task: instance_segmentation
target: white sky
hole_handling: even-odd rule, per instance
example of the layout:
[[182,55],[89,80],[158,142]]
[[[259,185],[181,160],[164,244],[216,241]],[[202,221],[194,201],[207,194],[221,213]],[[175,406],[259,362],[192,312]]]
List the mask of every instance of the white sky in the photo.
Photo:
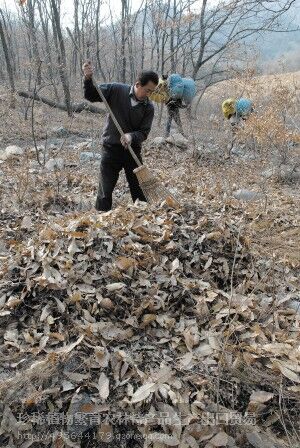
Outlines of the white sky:
[[[74,0],[62,0],[62,9],[63,21],[70,25],[73,19],[73,13],[74,7],[73,9]],[[19,0],[0,0],[0,8],[4,9],[8,9],[15,12],[20,8],[20,4]],[[114,14],[119,15],[121,11],[121,0],[110,0],[111,8]],[[102,16],[109,14],[109,10],[108,5],[109,0],[104,0],[105,2],[101,8],[102,12]],[[137,9],[140,4],[140,0],[132,0],[133,10]]]
[[[113,17],[117,19],[121,13],[121,0],[103,0],[103,4],[101,7],[101,17],[109,19],[109,3],[113,14]],[[66,26],[70,26],[73,22],[73,6],[74,0],[62,0],[62,23]],[[6,8],[12,11],[16,11],[20,8],[19,4],[19,0],[0,0],[0,8],[6,9]],[[131,0],[132,11],[137,11],[143,2],[144,4],[143,0]],[[202,0],[195,0],[193,11],[199,11]],[[216,0],[210,0],[212,2]]]
[[[63,21],[70,25],[73,19],[73,13],[74,7],[73,9],[74,0],[62,0],[62,9]],[[8,9],[15,12],[20,8],[20,4],[19,0],[0,0],[0,8],[4,9]],[[121,8],[121,0],[110,0],[111,8],[114,14],[120,14]],[[102,15],[108,14],[109,12],[108,4],[109,0],[104,0],[105,2],[101,9],[103,11]],[[140,4],[140,1],[136,0],[132,0],[133,6]]]

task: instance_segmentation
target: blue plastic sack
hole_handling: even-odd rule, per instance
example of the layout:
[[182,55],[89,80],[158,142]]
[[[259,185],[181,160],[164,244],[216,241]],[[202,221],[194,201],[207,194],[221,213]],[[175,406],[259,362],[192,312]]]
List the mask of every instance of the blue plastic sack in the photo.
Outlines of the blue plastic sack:
[[190,104],[195,96],[196,94],[196,85],[194,80],[190,78],[182,78],[184,86],[183,93],[183,99],[186,104]]
[[171,74],[168,78],[168,86],[170,94],[171,97],[175,99],[182,99],[183,95],[184,85],[183,80],[179,74]]
[[251,100],[245,98],[241,98],[236,101],[236,112],[238,116],[244,116],[249,114],[252,110],[253,104]]

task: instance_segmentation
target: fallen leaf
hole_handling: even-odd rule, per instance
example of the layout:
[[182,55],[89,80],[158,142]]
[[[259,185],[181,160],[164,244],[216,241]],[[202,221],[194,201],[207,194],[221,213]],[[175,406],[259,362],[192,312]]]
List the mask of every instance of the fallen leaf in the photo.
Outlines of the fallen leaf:
[[215,436],[211,439],[210,438],[209,443],[214,447],[221,447],[225,446],[226,448],[228,441],[228,436],[225,432],[221,431]]
[[95,358],[100,367],[102,367],[104,368],[108,366],[110,358],[110,355],[106,348],[102,347],[95,347]]
[[119,257],[118,257],[116,261],[116,266],[120,269],[125,271],[132,267],[136,266],[137,263],[136,260],[130,257],[126,257],[123,256]]
[[114,304],[111,299],[107,298],[102,298],[99,302],[100,307],[101,307],[108,310],[112,310],[114,308]]
[[75,389],[75,386],[70,381],[64,380],[62,382],[62,391],[64,392]]
[[300,383],[300,376],[298,375],[293,371],[284,365],[283,362],[279,361],[274,361],[273,364],[274,367],[280,370],[283,375],[292,381],[299,383]]
[[142,328],[143,328],[148,325],[152,322],[156,320],[156,315],[154,314],[145,314],[142,319],[142,324],[143,322]]
[[205,271],[211,266],[213,259],[214,258],[210,257],[209,258],[205,265],[203,269]]
[[32,221],[31,217],[29,216],[24,216],[24,217],[21,223],[21,229],[28,230],[30,230],[31,229],[33,224]]
[[106,285],[107,290],[113,292],[113,291],[117,291],[123,289],[126,285],[124,283],[118,282],[120,283],[114,283]]
[[103,371],[100,375],[100,376],[98,384],[98,388],[100,397],[105,401],[108,398],[109,394],[109,380],[107,376],[106,376],[104,372]]
[[80,344],[84,337],[84,335],[81,335],[78,339],[78,340],[73,343],[70,344],[64,347],[60,348],[56,350],[55,349],[55,353],[66,354],[70,353],[74,348]]
[[171,264],[171,266],[170,273],[174,273],[178,268],[179,270],[180,264],[179,260],[177,257]]
[[250,397],[250,402],[264,403],[270,400],[274,397],[274,394],[272,393],[267,392],[263,391],[253,391]]
[[75,253],[80,252],[80,250],[76,243],[75,239],[73,238],[69,246],[68,247],[68,253],[73,257]]
[[132,397],[131,402],[132,404],[137,403],[144,400],[149,397],[149,395],[156,389],[156,385],[157,384],[149,382],[151,383],[147,383],[137,389],[134,393]]
[[180,207],[180,205],[178,201],[174,198],[171,196],[167,196],[165,200],[165,201],[168,206],[169,207],[175,209],[179,207]]

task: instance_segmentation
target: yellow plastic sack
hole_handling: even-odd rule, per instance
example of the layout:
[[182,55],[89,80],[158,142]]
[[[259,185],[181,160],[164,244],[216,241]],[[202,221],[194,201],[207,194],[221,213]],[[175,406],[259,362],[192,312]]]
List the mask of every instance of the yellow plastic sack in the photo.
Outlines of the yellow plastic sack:
[[222,110],[224,117],[228,119],[229,117],[235,113],[235,106],[236,100],[232,98],[229,98],[222,103]]
[[164,80],[160,79],[158,84],[155,90],[150,96],[149,99],[157,103],[165,103],[170,98],[168,90],[167,80]]

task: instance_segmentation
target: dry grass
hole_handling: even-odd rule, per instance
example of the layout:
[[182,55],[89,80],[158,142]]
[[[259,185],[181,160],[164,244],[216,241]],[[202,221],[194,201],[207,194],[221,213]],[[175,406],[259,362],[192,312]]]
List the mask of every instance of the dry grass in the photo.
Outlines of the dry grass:
[[211,100],[217,99],[222,102],[226,98],[234,96],[249,96],[257,100],[268,97],[277,85],[281,85],[289,88],[294,87],[299,96],[300,82],[300,71],[296,72],[271,75],[265,75],[255,76],[251,73],[245,73],[240,78],[224,81],[216,85],[211,87],[204,97]]

